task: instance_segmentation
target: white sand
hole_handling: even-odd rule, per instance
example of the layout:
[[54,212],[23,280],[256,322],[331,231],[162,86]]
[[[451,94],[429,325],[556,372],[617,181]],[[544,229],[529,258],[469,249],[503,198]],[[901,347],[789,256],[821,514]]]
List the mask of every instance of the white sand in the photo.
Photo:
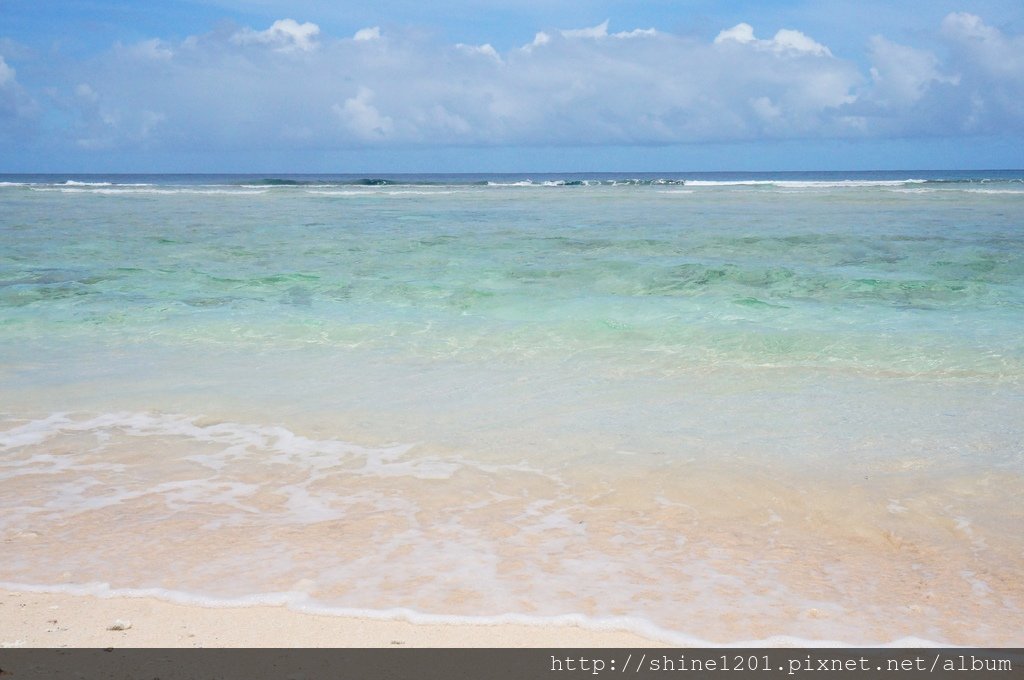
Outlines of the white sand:
[[[627,632],[594,631],[572,626],[474,625],[424,625],[405,622],[304,614],[281,607],[265,606],[214,608],[173,604],[149,598],[106,598],[60,594],[0,591],[0,647],[406,647],[648,647],[662,644]],[[131,624],[124,630],[109,630],[119,622]]]

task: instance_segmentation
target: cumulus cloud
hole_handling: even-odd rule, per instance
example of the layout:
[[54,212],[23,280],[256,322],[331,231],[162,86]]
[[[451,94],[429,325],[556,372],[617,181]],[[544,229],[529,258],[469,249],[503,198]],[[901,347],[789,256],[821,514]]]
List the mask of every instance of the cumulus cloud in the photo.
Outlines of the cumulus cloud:
[[987,25],[979,17],[965,13],[956,13],[948,15],[942,24],[942,31],[957,57],[957,68],[982,82],[1000,89],[1008,87],[1019,88],[1024,80],[1024,35],[1008,36],[996,28]]
[[723,30],[718,34],[714,41],[715,44],[720,44],[724,42],[731,41],[743,44],[752,44],[757,42],[754,34],[754,30],[752,26],[746,23],[741,23],[731,28]]
[[[628,31],[622,31],[614,33],[608,33],[609,21],[606,20],[600,24],[590,27],[567,29],[560,29],[556,34],[567,40],[587,39],[594,40],[600,40],[608,38],[623,39],[649,37],[659,34],[654,28],[641,29],[639,28]],[[534,40],[522,49],[528,50],[551,43],[552,35],[542,31],[535,34]]]
[[0,87],[4,87],[9,83],[13,83],[15,79],[15,70],[7,65],[2,55],[0,55]]
[[165,42],[159,39],[151,39],[125,46],[120,44],[116,45],[115,49],[121,52],[128,58],[134,58],[154,60],[170,60],[174,55],[172,48]]
[[961,119],[961,128],[966,131],[986,131],[990,129],[1020,129],[1024,120],[1024,35],[1008,36],[998,29],[988,25],[979,17],[968,13],[952,13],[942,23],[942,32],[954,57],[953,70],[961,85],[956,110]]
[[551,36],[545,32],[541,31],[536,33],[532,42],[522,48],[527,51],[529,51],[533,48],[540,47],[551,42]]
[[958,83],[958,78],[941,74],[938,57],[931,52],[917,49],[892,42],[881,36],[875,36],[870,39],[869,55],[872,65],[870,72],[873,81],[872,94],[875,101],[884,105],[903,106],[917,102],[934,83]]
[[236,44],[240,45],[263,44],[280,51],[311,51],[317,46],[316,39],[320,31],[319,27],[315,23],[308,22],[300,24],[291,18],[275,21],[268,29],[261,31],[256,31],[250,28],[246,28],[233,35],[231,40]]
[[488,57],[498,62],[502,62],[500,55],[490,43],[477,46],[458,43],[460,44],[456,44],[456,48],[470,55],[480,55]]
[[612,37],[620,39],[647,37],[651,37],[657,35],[658,33],[654,28],[642,29],[637,28],[630,31],[624,31],[612,34]]
[[861,120],[866,130],[878,136],[912,133],[919,135],[1000,134],[1024,132],[1024,37],[1006,35],[974,15],[954,12],[943,20],[939,33],[948,54],[944,60],[934,52],[896,43],[879,35],[869,41],[870,85],[859,92],[856,102],[847,108]]
[[71,131],[74,145],[82,149],[93,150],[113,148],[125,143],[146,146],[152,139],[153,134],[166,119],[166,114],[145,108],[120,107],[104,100],[94,87],[88,83],[82,82],[75,86],[73,93],[72,107],[79,113],[77,123]]
[[954,12],[946,16],[942,24],[943,32],[957,39],[975,40],[980,44],[996,44],[1004,42],[1000,30],[986,25],[980,17],[964,12]]
[[1024,78],[1024,36],[1007,36],[995,27],[988,26],[980,17],[966,13],[953,13],[946,17],[942,25],[942,33],[951,43],[963,61],[962,67],[973,69],[991,79],[1020,83]]
[[354,34],[353,39],[357,41],[367,41],[379,39],[381,35],[379,27],[376,26],[365,28],[359,30]]
[[37,111],[37,105],[35,101],[25,90],[18,81],[16,69],[7,63],[3,55],[0,55],[0,121],[5,122],[0,128],[0,138],[17,136],[25,132],[24,125],[28,123]]
[[343,125],[358,138],[366,141],[383,140],[388,138],[392,133],[394,129],[393,121],[390,117],[382,115],[373,104],[374,93],[366,87],[360,87],[357,95],[346,100],[342,106],[334,105],[333,110],[341,118]]
[[818,56],[832,56],[831,50],[799,31],[790,29],[780,29],[771,40],[756,39],[753,27],[746,23],[741,23],[729,29],[721,31],[713,42],[720,45],[733,43],[778,52],[806,53]]
[[560,31],[561,35],[569,39],[578,38],[588,38],[595,39],[607,37],[609,21],[607,19],[602,23],[593,27],[577,29],[566,29]]
[[[876,36],[866,46],[868,70],[795,28],[783,28],[764,39],[746,22],[721,30],[714,39],[697,39],[647,28],[611,27],[607,20],[595,26],[543,30],[524,46],[500,51],[491,44],[441,44],[422,33],[397,31],[384,38],[376,25],[340,38],[322,35],[317,25],[283,18],[264,30],[228,26],[177,42],[155,39],[113,49],[91,61],[66,65],[65,106],[76,118],[63,132],[81,146],[219,149],[420,145],[496,145],[659,144],[756,139],[847,138],[1024,131],[1024,38],[1005,34],[970,14],[952,14],[934,31],[947,48],[940,54]],[[17,86],[14,69],[0,58],[0,105],[10,109],[10,91]]]

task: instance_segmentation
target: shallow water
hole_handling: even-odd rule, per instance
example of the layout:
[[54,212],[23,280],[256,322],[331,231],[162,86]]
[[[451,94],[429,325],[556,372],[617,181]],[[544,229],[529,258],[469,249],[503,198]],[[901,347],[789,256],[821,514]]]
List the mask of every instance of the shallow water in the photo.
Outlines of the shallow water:
[[789,638],[873,644],[911,638],[943,643],[1020,645],[1024,610],[1024,464],[1024,174],[991,172],[660,176],[167,177],[0,177],[0,536],[5,543],[0,583],[102,592],[154,592],[202,601],[285,601],[298,608],[388,616],[556,621],[570,614],[678,642],[722,643]]

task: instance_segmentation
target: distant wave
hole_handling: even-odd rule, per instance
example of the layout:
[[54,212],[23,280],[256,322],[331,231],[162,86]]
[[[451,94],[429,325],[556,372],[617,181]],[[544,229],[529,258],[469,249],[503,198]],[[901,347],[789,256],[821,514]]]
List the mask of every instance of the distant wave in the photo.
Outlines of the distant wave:
[[505,187],[525,187],[538,186],[547,187],[570,186],[596,186],[604,184],[614,184],[614,182],[604,182],[597,180],[575,180],[569,179],[547,180],[542,180],[535,182],[530,179],[509,182],[487,181],[486,186]]
[[422,196],[450,195],[458,192],[453,189],[446,189],[442,187],[437,189],[425,190],[406,189],[404,190],[368,190],[335,188],[311,189],[307,189],[304,193],[317,196],[341,196],[345,197],[362,196],[379,196],[383,195],[396,196],[414,195]]
[[485,185],[495,187],[567,187],[590,186],[643,186],[682,185],[688,182],[684,179],[670,178],[640,179],[636,178],[622,178],[620,179],[548,179],[538,180],[526,179],[506,182],[489,180]]
[[255,187],[298,186],[306,187],[313,186],[321,187],[366,186],[401,186],[405,185],[418,186],[434,186],[452,184],[483,184],[483,182],[439,182],[430,180],[402,179],[391,179],[375,177],[363,177],[350,179],[313,179],[305,180],[281,178],[266,178],[255,180],[246,180],[241,186]]
[[434,190],[460,188],[533,189],[584,189],[594,187],[683,187],[700,190],[826,190],[865,189],[914,190],[965,189],[982,193],[1013,193],[1024,189],[1024,172],[994,171],[987,176],[980,173],[974,176],[952,172],[947,176],[925,171],[904,177],[891,173],[756,173],[747,176],[737,173],[696,173],[692,176],[669,174],[660,177],[652,173],[625,174],[595,173],[567,174],[461,175],[317,176],[178,175],[79,176],[76,180],[65,176],[19,175],[0,176],[0,188],[60,190],[96,193],[142,189],[177,193],[267,191],[287,191],[299,188],[308,191],[374,189]]
[[206,187],[168,187],[158,188],[152,185],[136,185],[75,186],[68,187],[57,185],[59,186],[33,186],[29,188],[33,191],[69,193],[78,194],[123,195],[139,195],[150,194],[171,195],[175,194],[230,195],[255,195],[267,193],[268,189],[261,190]]
[[924,184],[932,180],[913,179],[887,180],[856,180],[852,179],[836,180],[783,180],[779,179],[759,180],[687,180],[685,184],[692,187],[741,186],[772,186],[782,188],[854,188],[900,186],[908,184]]
[[264,178],[247,184],[243,184],[243,186],[296,186],[315,183],[296,180],[272,178]]

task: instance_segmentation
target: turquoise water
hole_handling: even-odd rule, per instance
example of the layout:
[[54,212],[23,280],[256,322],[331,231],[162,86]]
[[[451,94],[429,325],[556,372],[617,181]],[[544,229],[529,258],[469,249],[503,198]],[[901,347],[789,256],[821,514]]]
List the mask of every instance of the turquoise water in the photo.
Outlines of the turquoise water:
[[[1021,514],[1024,358],[1024,172],[724,175],[342,176],[0,176],[0,321],[3,533],[11,548],[0,575],[8,585],[139,591],[212,600],[276,597],[297,607],[402,616],[531,617],[544,622],[575,614],[589,625],[624,626],[676,641],[775,640],[774,636],[875,643],[908,637],[967,644],[1021,644],[1024,518]],[[161,545],[189,548],[170,561]]]

